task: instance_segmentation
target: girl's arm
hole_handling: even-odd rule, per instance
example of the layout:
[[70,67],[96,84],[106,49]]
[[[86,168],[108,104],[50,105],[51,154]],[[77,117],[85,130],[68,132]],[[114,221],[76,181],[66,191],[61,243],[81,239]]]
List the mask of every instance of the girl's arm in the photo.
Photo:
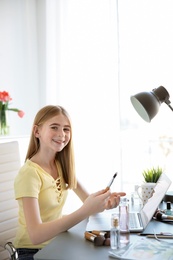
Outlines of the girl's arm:
[[91,215],[105,210],[107,206],[107,201],[110,196],[110,191],[105,192],[104,190],[89,195],[86,199],[84,198],[88,195],[78,187],[77,192],[79,194],[80,198],[85,199],[84,203],[79,209],[68,215],[64,216],[62,218],[54,220],[49,222],[43,223],[41,219],[40,214],[38,200],[35,198],[28,197],[22,198],[24,212],[26,223],[30,238],[33,244],[39,244],[53,238],[58,235],[58,234],[67,230],[80,222]]
[[79,182],[78,180],[76,189],[73,190],[76,194],[81,200],[83,203],[89,195],[89,194],[86,190]]

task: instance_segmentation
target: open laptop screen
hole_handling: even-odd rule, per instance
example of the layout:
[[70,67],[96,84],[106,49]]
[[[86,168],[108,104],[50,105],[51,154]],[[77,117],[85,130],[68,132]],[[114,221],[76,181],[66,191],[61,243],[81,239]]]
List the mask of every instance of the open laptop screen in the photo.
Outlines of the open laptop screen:
[[162,173],[162,174],[157,182],[155,187],[154,188],[152,195],[148,200],[147,202],[141,210],[141,217],[142,219],[143,227],[144,229],[152,218],[154,214],[162,200],[164,196],[171,184],[171,181],[166,174]]

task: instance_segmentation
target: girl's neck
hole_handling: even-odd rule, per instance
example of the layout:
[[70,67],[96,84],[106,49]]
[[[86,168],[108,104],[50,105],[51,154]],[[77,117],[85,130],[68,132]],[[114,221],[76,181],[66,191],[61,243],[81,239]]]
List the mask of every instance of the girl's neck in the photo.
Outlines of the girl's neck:
[[43,169],[48,173],[55,179],[57,179],[58,176],[57,169],[55,161],[55,155],[53,158],[51,155],[51,157],[47,154],[48,155],[44,156],[40,153],[38,151],[38,153],[34,155],[31,159],[32,162],[36,163]]

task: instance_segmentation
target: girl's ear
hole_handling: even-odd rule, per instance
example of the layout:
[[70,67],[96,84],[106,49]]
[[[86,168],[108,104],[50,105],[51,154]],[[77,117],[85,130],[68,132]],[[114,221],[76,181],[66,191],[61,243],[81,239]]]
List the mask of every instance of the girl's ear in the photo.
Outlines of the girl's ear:
[[33,132],[34,136],[38,138],[39,136],[39,129],[38,125],[34,125],[33,130]]

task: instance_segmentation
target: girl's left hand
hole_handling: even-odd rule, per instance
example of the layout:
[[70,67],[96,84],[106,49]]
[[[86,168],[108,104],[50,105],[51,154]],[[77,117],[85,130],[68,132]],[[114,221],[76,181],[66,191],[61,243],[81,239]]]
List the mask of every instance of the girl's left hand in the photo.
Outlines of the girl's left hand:
[[110,209],[115,208],[119,205],[120,199],[120,197],[124,196],[127,194],[124,192],[113,192],[113,194],[112,192],[110,196],[107,200],[106,210],[107,208],[107,210]]

